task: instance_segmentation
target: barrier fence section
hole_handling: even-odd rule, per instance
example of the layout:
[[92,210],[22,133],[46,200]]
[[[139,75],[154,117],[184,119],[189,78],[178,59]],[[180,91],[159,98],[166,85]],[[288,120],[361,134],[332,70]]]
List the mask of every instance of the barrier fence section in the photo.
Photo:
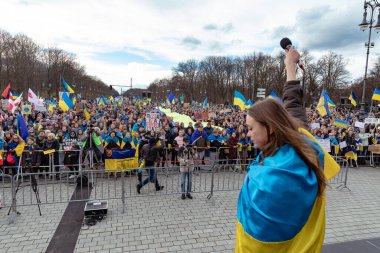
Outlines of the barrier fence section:
[[[207,200],[214,204],[214,196],[216,192],[240,190],[245,178],[247,169],[252,160],[237,151],[236,159],[229,159],[227,155],[224,160],[219,158],[227,153],[222,149],[211,151],[208,157],[205,151],[195,155],[190,163],[183,163],[180,157],[169,163],[158,160],[155,167],[133,168],[125,170],[106,171],[90,164],[92,159],[90,157],[86,165],[87,155],[80,150],[69,153],[65,151],[43,155],[44,159],[43,166],[34,166],[30,162],[30,157],[26,156],[19,160],[19,167],[14,165],[9,174],[2,173],[0,179],[0,197],[3,205],[10,208],[10,213],[17,214],[17,207],[35,205],[39,206],[43,204],[66,203],[77,201],[104,200],[120,200],[122,204],[122,210],[124,214],[126,203],[129,198],[165,195],[179,195],[189,193],[208,193]],[[348,189],[347,182],[349,167],[348,161],[342,158],[335,157],[341,169],[337,176],[328,182],[337,189]],[[73,155],[75,159],[70,160],[69,154]]]
[[338,174],[333,178],[329,180],[329,184],[333,186],[335,186],[336,189],[346,189],[350,190],[347,186],[348,175],[349,171],[349,161],[343,158],[337,157],[335,159],[338,164],[339,164],[340,168],[340,170]]

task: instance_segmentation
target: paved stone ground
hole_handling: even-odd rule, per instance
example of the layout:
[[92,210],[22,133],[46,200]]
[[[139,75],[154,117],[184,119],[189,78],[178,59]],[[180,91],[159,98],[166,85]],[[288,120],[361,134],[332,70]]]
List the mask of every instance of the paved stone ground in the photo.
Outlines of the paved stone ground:
[[[157,194],[152,187],[144,189],[141,195],[136,196],[134,185],[135,179],[126,178],[125,182],[128,190],[126,201],[126,212],[122,215],[122,205],[120,200],[114,200],[110,201],[109,213],[106,219],[92,227],[83,226],[78,239],[75,252],[228,252],[232,252],[234,245],[236,210],[238,191],[219,191],[214,194],[214,205],[207,201],[208,180],[210,175],[194,176],[195,180],[196,190],[202,190],[202,193],[194,193],[194,200],[181,200],[179,194],[171,194],[179,191],[177,177],[160,175],[161,183],[167,187],[162,194]],[[380,168],[375,168],[350,169],[348,177],[348,186],[352,191],[331,189],[327,195],[327,222],[325,244],[331,243],[380,237]],[[6,209],[0,210],[0,242],[6,243],[0,248],[0,252],[44,252],[59,222],[66,205],[42,205],[43,216],[39,218],[36,206],[19,208],[22,214],[17,220],[15,224],[7,225]],[[119,197],[121,183],[121,179],[113,179],[114,184],[106,184],[99,179],[97,192],[93,190],[92,195],[97,194],[97,199],[102,194]],[[220,173],[214,182],[219,181],[218,189],[225,187],[236,190],[240,184],[242,176],[236,175],[230,178],[229,185],[226,181],[228,173]]]

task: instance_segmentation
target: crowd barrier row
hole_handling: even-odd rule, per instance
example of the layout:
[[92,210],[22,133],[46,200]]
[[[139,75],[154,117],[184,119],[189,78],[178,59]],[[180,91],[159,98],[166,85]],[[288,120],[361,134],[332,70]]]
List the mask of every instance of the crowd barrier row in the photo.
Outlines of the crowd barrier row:
[[[178,165],[154,167],[154,171],[146,168],[136,168],[125,170],[106,171],[102,169],[97,170],[80,168],[83,164],[79,163],[71,166],[78,166],[79,170],[63,170],[61,165],[48,164],[52,167],[44,171],[19,169],[16,175],[2,174],[0,178],[0,194],[3,205],[9,209],[10,223],[14,221],[19,213],[18,207],[25,206],[37,206],[40,213],[40,205],[47,204],[67,203],[77,201],[121,200],[123,214],[130,198],[167,195],[180,195],[188,191],[188,185],[192,185],[189,190],[192,194],[205,193],[208,201],[214,204],[214,197],[216,192],[241,190],[249,163],[241,163],[241,159],[216,159],[203,162],[200,160],[187,168],[192,177],[184,177],[183,170]],[[339,189],[348,189],[347,182],[349,170],[348,161],[342,158],[336,158],[341,168],[339,174],[329,182],[331,187]],[[140,193],[137,192],[137,185],[145,180],[147,184],[141,188]],[[165,186],[157,191],[156,178],[160,186]],[[50,162],[54,159],[50,153]],[[20,167],[24,164],[20,162]]]

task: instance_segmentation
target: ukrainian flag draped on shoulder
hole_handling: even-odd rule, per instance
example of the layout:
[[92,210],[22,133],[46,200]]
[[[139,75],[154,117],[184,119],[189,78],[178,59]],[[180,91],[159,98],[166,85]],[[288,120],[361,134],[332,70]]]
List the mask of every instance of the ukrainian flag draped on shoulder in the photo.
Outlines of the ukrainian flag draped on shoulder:
[[[261,165],[259,163],[261,155],[251,164],[240,193],[238,205],[238,218],[236,228],[236,238],[235,253],[241,253],[299,253],[320,252],[323,244],[325,228],[325,198],[318,196],[318,182],[314,172],[300,157],[292,146],[286,144],[279,148],[273,156],[264,158]],[[329,154],[319,145],[314,137],[304,129],[299,129],[313,148],[320,160],[327,179],[331,178],[339,172],[339,166]]]
[[244,96],[244,95],[239,92],[235,90],[234,93],[233,105],[239,106],[240,109],[243,110],[246,108],[246,100]]

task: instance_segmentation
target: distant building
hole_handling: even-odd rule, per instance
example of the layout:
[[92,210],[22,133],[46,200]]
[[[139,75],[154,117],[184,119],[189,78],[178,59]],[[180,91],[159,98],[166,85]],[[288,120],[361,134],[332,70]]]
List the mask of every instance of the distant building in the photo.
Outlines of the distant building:
[[351,106],[351,103],[348,97],[344,96],[341,96],[339,102],[340,102],[339,105],[344,106]]
[[151,98],[152,92],[146,89],[143,89],[133,88],[131,89],[130,89],[125,92],[123,92],[123,96],[128,97],[136,97],[142,99],[144,99]]

